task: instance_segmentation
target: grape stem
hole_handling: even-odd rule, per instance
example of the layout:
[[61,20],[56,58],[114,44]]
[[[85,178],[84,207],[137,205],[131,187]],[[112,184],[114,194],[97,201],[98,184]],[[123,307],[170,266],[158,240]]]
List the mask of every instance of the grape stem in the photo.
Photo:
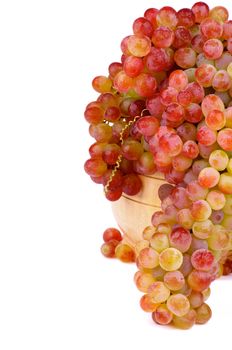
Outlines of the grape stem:
[[[111,173],[109,180],[108,180],[106,185],[104,187],[104,193],[107,194],[109,190],[109,187],[117,171],[119,170],[122,159],[123,158],[121,154],[120,154]],[[135,123],[135,121],[144,115],[144,113],[148,111],[147,109],[143,109],[140,115],[134,117],[134,119],[128,122],[121,131],[120,134],[120,145],[122,146],[124,142],[124,138],[123,138],[125,131]]]

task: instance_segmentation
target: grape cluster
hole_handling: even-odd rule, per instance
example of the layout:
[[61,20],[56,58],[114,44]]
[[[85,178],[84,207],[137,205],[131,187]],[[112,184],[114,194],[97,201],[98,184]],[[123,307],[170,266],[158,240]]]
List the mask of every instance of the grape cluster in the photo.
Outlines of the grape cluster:
[[185,329],[189,328],[195,323],[203,324],[208,321],[211,316],[210,307],[204,302],[209,295],[211,282],[222,275],[227,270],[231,268],[231,260],[224,263],[228,253],[231,248],[232,232],[225,227],[221,221],[223,215],[219,215],[219,219],[212,216],[215,205],[218,212],[225,213],[220,209],[225,207],[225,199],[222,192],[215,190],[210,191],[202,186],[196,180],[184,187],[172,187],[166,183],[162,185],[159,192],[161,203],[162,211],[155,212],[152,218],[152,225],[144,229],[143,235],[144,239],[136,244],[137,264],[139,270],[135,275],[135,282],[138,289],[145,293],[140,300],[140,304],[143,310],[152,313],[153,320],[162,325],[172,323],[177,327]]
[[[135,250],[139,270],[135,276],[136,285],[145,294],[141,300],[141,307],[152,314],[154,321],[160,324],[172,323],[179,328],[189,328],[195,323],[204,323],[211,317],[211,311],[205,301],[209,295],[209,287],[211,282],[222,274],[232,273],[232,260],[231,256],[232,244],[232,22],[226,8],[219,6],[209,9],[208,5],[198,1],[191,9],[184,8],[177,12],[173,8],[166,6],[159,10],[152,8],[145,11],[144,15],[133,22],[133,34],[124,38],[121,43],[122,56],[120,62],[110,63],[108,76],[98,76],[93,81],[93,88],[100,94],[97,100],[88,104],[85,111],[85,118],[90,125],[89,132],[96,142],[89,148],[90,158],[85,164],[85,169],[93,181],[104,186],[106,196],[110,201],[118,200],[123,193],[132,196],[137,194],[141,189],[142,184],[139,175],[150,175],[158,171],[164,174],[167,184],[160,186],[159,193],[161,209],[152,215],[152,226],[144,230],[144,240],[136,244]],[[121,250],[112,245],[112,255]]]

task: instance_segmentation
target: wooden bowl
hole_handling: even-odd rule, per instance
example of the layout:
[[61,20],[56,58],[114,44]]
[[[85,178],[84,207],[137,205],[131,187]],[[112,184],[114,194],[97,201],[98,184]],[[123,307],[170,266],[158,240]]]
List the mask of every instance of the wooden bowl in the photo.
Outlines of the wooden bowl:
[[151,176],[146,176],[140,175],[140,178],[143,184],[142,189],[137,195],[133,196],[129,196],[124,194],[118,201],[112,202],[112,208],[114,216],[118,224],[124,235],[124,242],[128,244],[133,247],[138,241],[142,240],[142,233],[145,227],[151,225],[151,219],[152,215],[155,211],[160,210],[160,200],[158,196],[158,190],[160,186],[166,182],[162,174],[158,173]]

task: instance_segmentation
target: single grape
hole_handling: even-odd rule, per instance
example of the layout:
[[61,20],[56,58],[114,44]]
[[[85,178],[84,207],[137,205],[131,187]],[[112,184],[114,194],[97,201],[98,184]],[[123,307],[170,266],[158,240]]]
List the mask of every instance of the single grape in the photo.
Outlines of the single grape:
[[201,186],[207,188],[211,188],[217,185],[220,179],[220,173],[215,168],[211,167],[207,167],[203,169],[202,169],[199,174],[198,177],[198,181]]
[[195,324],[196,320],[196,311],[192,309],[190,309],[186,314],[180,317],[174,315],[173,318],[172,322],[175,327],[182,329],[188,329],[192,327]]
[[155,303],[160,303],[164,302],[169,298],[170,294],[170,290],[166,287],[164,283],[160,281],[156,281],[150,286],[148,290],[148,294],[151,296],[151,300]]
[[205,303],[204,302],[201,306],[196,309],[196,323],[199,324],[203,324],[207,322],[211,318],[212,314],[212,312],[209,306]]
[[214,262],[214,257],[212,253],[208,250],[203,249],[199,249],[192,253],[191,262],[193,266],[196,270],[205,271],[209,271],[212,269]]
[[209,7],[206,3],[202,2],[196,2],[192,7],[192,11],[194,14],[196,23],[200,23],[205,19],[208,17],[209,13]]
[[133,31],[135,35],[141,36],[145,35],[143,36],[151,37],[153,32],[153,27],[150,21],[143,17],[140,17],[135,20],[133,24]]
[[151,48],[151,43],[149,39],[145,36],[131,35],[128,39],[128,49],[131,54],[137,57],[143,57],[147,55],[150,52]]
[[142,296],[140,300],[140,305],[143,310],[143,311],[148,312],[154,312],[157,308],[159,305],[159,303],[154,303],[151,295],[147,294],[146,294]]
[[159,265],[159,255],[157,251],[152,248],[145,248],[141,250],[138,257],[140,263],[144,268],[148,268],[150,269],[154,268]]
[[173,229],[169,236],[170,244],[173,247],[177,249],[183,253],[188,251],[189,248],[191,244],[192,238],[191,234],[190,234],[189,230],[185,229],[181,227],[178,227]]
[[201,292],[193,291],[192,291],[188,298],[191,306],[193,308],[197,308],[201,306],[204,302],[204,297],[202,293]]
[[109,92],[111,91],[112,83],[111,79],[104,76],[98,76],[93,79],[92,84],[93,88],[98,92],[102,93]]
[[189,274],[188,279],[188,283],[192,290],[199,292],[201,292],[207,288],[208,288],[211,282],[211,274],[208,272],[196,270],[194,270]]
[[184,286],[185,282],[185,280],[183,274],[179,271],[170,271],[172,272],[167,272],[164,276],[164,282],[167,287],[171,290],[174,291],[176,291],[180,289]]
[[160,304],[152,314],[152,317],[153,321],[161,325],[166,325],[171,323],[173,316],[171,312],[168,309],[166,305],[167,304]]
[[116,248],[115,250],[115,254],[116,258],[117,258],[121,261],[127,263],[134,262],[135,260],[135,254],[133,249],[129,246],[125,244],[119,243]]
[[217,137],[217,141],[219,145],[223,150],[228,151],[232,151],[232,129],[230,128],[227,128],[220,130]]
[[202,239],[207,239],[210,235],[212,231],[213,227],[213,222],[207,219],[208,220],[197,222],[199,221],[195,221],[192,227],[192,229],[194,236],[198,238],[204,240]]
[[175,315],[181,317],[185,315],[189,312],[190,308],[190,304],[187,297],[185,295],[181,294],[174,294],[170,296],[167,301],[167,308]]
[[203,221],[207,220],[210,216],[212,212],[212,210],[210,206],[207,201],[203,200],[198,200],[194,202],[193,203],[190,209],[192,217],[197,221]]
[[107,228],[104,232],[103,234],[103,238],[104,242],[107,242],[111,240],[115,240],[120,241],[122,240],[122,236],[119,230],[115,228]]
[[136,286],[141,292],[147,293],[150,286],[155,282],[155,278],[150,274],[152,273],[141,272],[139,271],[140,273],[137,272],[134,279]]
[[206,58],[212,60],[214,60],[220,58],[223,52],[223,45],[221,41],[217,39],[213,38],[208,40],[204,43],[203,50],[204,53]]
[[173,29],[177,26],[178,22],[178,19],[176,11],[171,7],[167,6],[166,6],[159,10],[156,16],[156,21],[159,26],[165,26],[170,28]]
[[112,258],[115,257],[115,249],[116,247],[119,243],[119,241],[114,239],[111,239],[104,243],[101,247],[101,252],[104,256],[108,258]]
[[168,248],[166,249],[160,253],[159,258],[159,263],[163,270],[164,269],[166,271],[174,271],[178,269],[182,264],[183,260],[183,256],[181,252],[178,249],[174,248]]

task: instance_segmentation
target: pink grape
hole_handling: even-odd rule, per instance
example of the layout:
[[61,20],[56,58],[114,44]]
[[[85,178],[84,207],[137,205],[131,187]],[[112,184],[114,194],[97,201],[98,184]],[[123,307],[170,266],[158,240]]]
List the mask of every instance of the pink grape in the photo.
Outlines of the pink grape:
[[152,317],[153,321],[161,325],[165,325],[169,324],[172,320],[173,316],[171,312],[170,312],[165,304],[160,304],[152,314]]
[[222,56],[223,50],[223,45],[221,41],[217,39],[213,38],[215,39],[210,39],[205,42],[203,47],[203,51],[204,53],[206,58],[209,59],[213,60],[217,59]]
[[210,271],[213,266],[214,262],[214,257],[212,253],[208,250],[202,249],[198,249],[193,253],[191,258],[191,262],[193,266],[196,270],[205,271]]
[[133,31],[135,35],[141,36],[145,35],[143,36],[151,37],[153,32],[153,27],[149,20],[143,17],[140,17],[135,20],[133,24]]
[[154,32],[153,31],[152,40],[153,44],[158,48],[166,48],[171,46],[173,42],[174,38],[174,33],[170,28],[163,26],[159,26],[161,27],[156,28]]
[[188,251],[189,248],[191,244],[192,238],[191,234],[190,234],[189,230],[185,229],[181,227],[176,227],[178,228],[173,229],[170,235],[169,234],[169,238],[171,246],[177,249],[183,253]]
[[209,13],[209,7],[206,3],[202,2],[198,2],[194,4],[192,8],[192,12],[194,13],[196,23],[201,23],[204,19],[208,17]]

